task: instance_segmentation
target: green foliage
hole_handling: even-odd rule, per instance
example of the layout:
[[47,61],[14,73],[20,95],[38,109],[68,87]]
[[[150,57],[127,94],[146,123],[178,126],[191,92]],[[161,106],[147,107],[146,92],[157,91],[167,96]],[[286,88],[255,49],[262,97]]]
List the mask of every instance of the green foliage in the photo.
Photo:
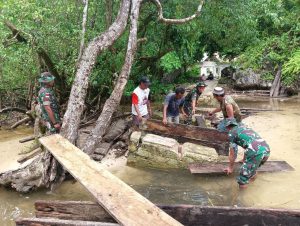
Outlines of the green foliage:
[[188,69],[187,73],[189,73],[189,76],[192,77],[199,77],[200,73],[200,66],[198,63],[192,66]]
[[300,47],[300,16],[299,18],[300,7],[295,0],[274,0],[272,1],[258,1],[253,5],[257,5],[257,10],[255,11],[258,21],[258,30],[260,33],[260,41],[255,45],[248,46],[244,53],[242,53],[237,62],[237,66],[244,68],[252,68],[255,70],[264,72],[263,79],[268,80],[272,80],[279,66],[282,66],[283,70],[282,81],[287,85],[291,85],[299,79],[299,53],[298,51]]
[[167,54],[160,59],[160,66],[163,68],[164,72],[169,73],[177,69],[181,68],[181,62],[175,51],[174,51]]
[[266,81],[273,81],[274,80],[274,76],[273,73],[269,72],[265,72],[267,73],[262,74],[261,79],[262,79]]
[[283,66],[282,73],[283,71],[282,75],[286,85],[290,85],[294,83],[295,81],[299,80],[300,72],[300,47],[299,49],[295,51],[285,64]]
[[158,81],[154,81],[151,85],[150,90],[151,88],[151,95],[155,97],[159,97],[163,95],[167,94],[173,91],[174,89],[174,84],[163,84],[163,85]]
[[[231,59],[240,55],[237,63],[239,67],[250,68],[265,71],[264,79],[270,80],[280,64],[283,68],[283,78],[286,85],[295,82],[299,73],[299,46],[300,40],[299,7],[298,0],[237,0],[220,1],[213,0],[206,1],[200,16],[194,20],[182,25],[170,25],[157,22],[157,9],[151,1],[146,1],[142,4],[138,35],[139,38],[147,38],[146,42],[139,43],[136,57],[126,89],[125,95],[130,95],[141,75],[151,76],[153,93],[159,95],[167,93],[174,85],[161,85],[162,76],[181,68],[184,72],[174,82],[183,83],[189,82],[199,76],[199,63],[205,51],[212,55],[215,51]],[[37,48],[43,48],[48,54],[62,78],[67,82],[67,88],[62,92],[68,92],[74,79],[80,39],[83,5],[81,1],[14,0],[0,1],[0,38],[3,42],[0,46],[0,95],[4,92],[19,92],[24,96],[27,92],[28,84],[32,82],[38,77],[41,70],[40,63],[37,53]],[[90,76],[89,98],[93,99],[100,91],[102,96],[107,97],[112,91],[116,77],[122,67],[127,46],[128,27],[122,37],[115,42],[114,46],[99,56]],[[107,27],[105,16],[105,1],[90,0],[86,36],[86,43],[90,41],[104,31]],[[162,0],[164,18],[183,18],[191,15],[196,11],[199,1],[191,0]],[[26,38],[27,42],[20,43],[13,37],[11,32],[4,24],[5,19],[11,22],[23,32],[19,33]],[[121,1],[117,0],[114,4],[113,18],[115,18]]]

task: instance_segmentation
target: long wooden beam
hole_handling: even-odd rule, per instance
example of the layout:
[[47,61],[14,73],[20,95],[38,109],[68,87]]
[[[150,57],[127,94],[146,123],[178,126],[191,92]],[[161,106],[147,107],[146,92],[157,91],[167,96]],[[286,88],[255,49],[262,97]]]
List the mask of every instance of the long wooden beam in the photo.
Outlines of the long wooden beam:
[[[228,162],[220,162],[218,163],[191,163],[188,167],[191,173],[194,174],[224,174],[224,169],[228,166]],[[256,171],[261,172],[270,172],[289,171],[293,171],[294,169],[293,167],[289,165],[286,161],[268,161]],[[238,172],[241,165],[241,163],[240,162],[235,164],[234,169],[235,172]]]
[[16,221],[16,226],[119,226],[119,224],[113,223],[98,222],[88,221],[68,220],[64,220],[53,218],[22,218],[17,220]]
[[223,132],[220,132],[215,129],[203,128],[199,127],[180,124],[170,124],[164,125],[161,121],[149,119],[143,127],[144,131],[153,133],[159,135],[170,137],[175,139],[182,143],[189,142],[204,145],[210,147],[215,148],[219,155],[228,155],[229,146],[227,133]]
[[129,226],[133,226],[144,225],[146,221],[148,226],[161,226],[176,226],[181,224],[177,221],[161,210],[148,200],[138,193],[132,188],[106,170],[98,163],[90,159],[90,157],[60,135],[56,134],[50,136],[41,138],[40,141],[53,155],[66,169],[77,180],[92,194],[97,201],[120,225]]
[[[300,210],[278,209],[262,209],[238,207],[214,207],[191,205],[157,205],[163,210],[186,226],[204,226],[208,225],[221,226],[225,225],[236,226],[248,225],[251,226],[279,225],[283,226],[300,225]],[[92,202],[70,201],[37,201],[35,205],[37,217],[46,217],[64,219],[99,221],[104,221],[108,222],[110,216],[103,208],[96,203]]]

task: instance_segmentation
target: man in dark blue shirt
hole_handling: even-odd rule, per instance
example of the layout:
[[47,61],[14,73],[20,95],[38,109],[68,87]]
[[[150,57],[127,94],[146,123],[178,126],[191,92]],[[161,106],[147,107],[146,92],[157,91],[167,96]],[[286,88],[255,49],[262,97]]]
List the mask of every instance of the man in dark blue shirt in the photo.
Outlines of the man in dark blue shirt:
[[184,98],[185,89],[181,87],[177,87],[179,88],[176,88],[175,93],[171,93],[167,95],[164,102],[163,113],[163,123],[165,124],[175,122],[175,123],[179,123],[179,118],[180,108],[181,108],[183,104]]

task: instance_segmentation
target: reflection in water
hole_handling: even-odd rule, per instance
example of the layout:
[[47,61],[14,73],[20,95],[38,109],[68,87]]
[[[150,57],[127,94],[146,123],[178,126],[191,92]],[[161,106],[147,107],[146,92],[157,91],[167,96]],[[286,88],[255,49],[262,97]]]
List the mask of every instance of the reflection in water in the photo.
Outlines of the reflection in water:
[[[155,203],[168,204],[188,204],[218,206],[225,205],[232,206],[236,205],[241,206],[261,207],[284,208],[300,208],[300,160],[299,156],[300,140],[300,133],[299,110],[300,99],[291,99],[287,100],[273,99],[274,100],[265,99],[261,101],[242,100],[238,101],[241,107],[281,110],[280,111],[264,112],[254,116],[247,118],[244,122],[260,134],[271,145],[271,159],[276,160],[285,160],[296,169],[294,172],[270,173],[260,174],[255,182],[250,185],[248,189],[241,191],[238,188],[235,180],[235,176],[203,176],[191,175],[188,171],[182,170],[166,170],[144,169],[125,167],[112,172],[117,176],[123,180],[143,195]],[[0,225],[14,225],[12,219],[21,216],[32,216],[34,212],[33,207],[34,201],[39,199],[50,200],[93,200],[79,183],[66,182],[53,193],[48,193],[44,190],[27,195],[23,195],[0,188]],[[2,147],[0,143],[0,154]]]

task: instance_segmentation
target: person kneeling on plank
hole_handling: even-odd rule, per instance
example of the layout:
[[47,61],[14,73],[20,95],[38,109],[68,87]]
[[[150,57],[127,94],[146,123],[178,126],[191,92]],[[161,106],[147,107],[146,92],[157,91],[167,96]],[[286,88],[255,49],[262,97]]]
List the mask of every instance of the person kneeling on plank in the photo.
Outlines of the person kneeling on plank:
[[229,156],[229,166],[224,170],[228,175],[232,173],[234,166],[234,162],[237,156],[237,149],[233,148],[236,145],[243,147],[245,150],[244,155],[245,159],[240,169],[239,177],[238,175],[237,180],[240,188],[246,188],[250,180],[254,180],[257,174],[256,170],[262,165],[266,162],[270,155],[270,150],[269,146],[256,132],[249,128],[245,126],[238,123],[234,118],[227,119],[225,124],[228,131],[230,145]]

